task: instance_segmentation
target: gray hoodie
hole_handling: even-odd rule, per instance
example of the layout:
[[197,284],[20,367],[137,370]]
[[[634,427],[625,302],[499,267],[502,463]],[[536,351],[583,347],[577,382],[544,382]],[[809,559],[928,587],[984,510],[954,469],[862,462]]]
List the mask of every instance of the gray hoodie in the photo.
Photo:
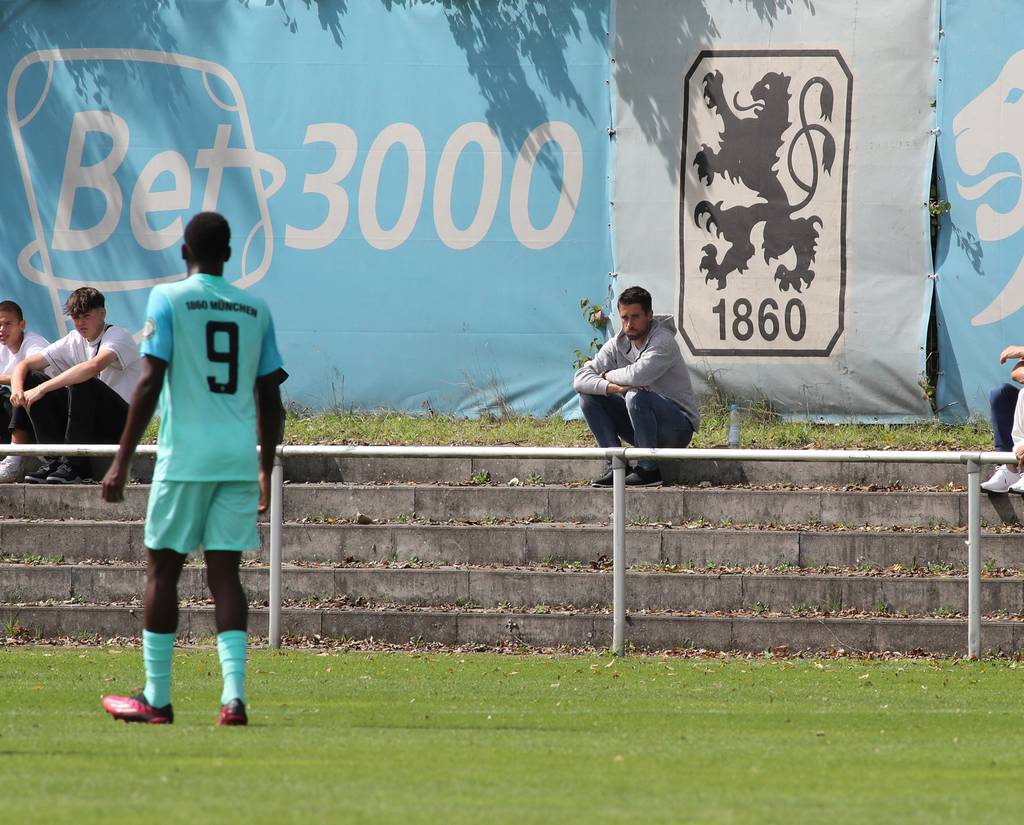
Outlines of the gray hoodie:
[[576,372],[573,385],[577,394],[606,395],[609,382],[625,386],[644,386],[675,403],[687,417],[695,432],[699,431],[700,414],[686,365],[676,338],[674,319],[669,315],[655,315],[639,357],[635,362],[630,362],[629,353],[632,343],[622,331],[603,345],[595,357]]

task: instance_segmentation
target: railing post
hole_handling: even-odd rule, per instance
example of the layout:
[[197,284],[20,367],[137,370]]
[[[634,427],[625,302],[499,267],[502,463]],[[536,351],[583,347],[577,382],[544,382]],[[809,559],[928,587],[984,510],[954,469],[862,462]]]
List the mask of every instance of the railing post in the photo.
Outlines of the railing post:
[[980,630],[981,602],[981,579],[980,478],[980,463],[971,457],[967,461],[968,483],[968,575],[969,580],[968,597],[968,656],[975,659],[980,658],[981,648]]
[[283,505],[283,461],[279,451],[275,456],[271,481],[270,524],[269,614],[268,640],[271,648],[279,649],[281,645],[281,613],[282,539]]
[[626,461],[620,455],[612,456],[613,483],[613,631],[612,654],[619,655],[623,652],[624,642],[625,611],[625,479]]

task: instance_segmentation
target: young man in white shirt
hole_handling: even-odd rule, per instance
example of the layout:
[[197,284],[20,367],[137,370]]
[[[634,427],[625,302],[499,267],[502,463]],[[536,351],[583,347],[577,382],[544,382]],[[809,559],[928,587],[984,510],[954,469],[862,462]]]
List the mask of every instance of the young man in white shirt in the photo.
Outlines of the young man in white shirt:
[[[142,356],[128,330],[106,323],[105,301],[102,293],[92,287],[82,287],[72,293],[65,305],[65,313],[72,318],[75,329],[63,338],[17,364],[11,379],[11,402],[16,407],[11,427],[22,427],[29,421],[34,428],[37,444],[69,444],[118,443],[126,421],[131,395],[142,371]],[[63,457],[50,458],[40,469],[25,475],[28,483],[88,483],[92,481],[91,464],[89,458]],[[48,368],[54,377],[44,373]]]
[[[31,430],[10,428],[14,409],[11,400],[10,384],[15,366],[27,357],[42,351],[50,342],[35,332],[27,331],[22,309],[15,301],[7,300],[0,303],[0,443],[30,444],[34,442],[34,435]],[[7,456],[0,464],[0,483],[12,483],[25,476],[23,456]]]

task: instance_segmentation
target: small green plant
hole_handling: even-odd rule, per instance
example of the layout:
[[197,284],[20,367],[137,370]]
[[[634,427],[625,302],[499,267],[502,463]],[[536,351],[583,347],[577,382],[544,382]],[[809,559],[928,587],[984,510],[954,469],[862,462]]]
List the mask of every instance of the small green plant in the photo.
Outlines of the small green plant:
[[536,485],[543,484],[543,479],[535,472],[531,472],[526,480],[526,484],[532,485]]
[[948,618],[956,616],[958,612],[948,605],[944,605],[936,611],[936,615],[941,617]]
[[932,231],[933,234],[937,233],[941,216],[951,212],[951,203],[944,199],[938,198],[936,190],[933,188],[929,202],[928,207],[930,215]]
[[754,611],[758,614],[762,614],[770,611],[770,606],[765,604],[761,602],[757,602],[754,607]]
[[7,638],[12,639],[25,637],[29,635],[29,631],[25,628],[19,625],[13,616],[7,616],[0,625],[3,631],[3,635]]
[[842,594],[826,598],[825,603],[825,611],[831,613],[843,611],[843,603]]
[[323,511],[319,513],[312,513],[305,516],[303,520],[304,523],[321,524],[332,524],[336,522],[336,518],[327,516]]
[[587,322],[592,325],[595,330],[604,333],[592,339],[587,350],[574,350],[575,358],[573,365],[574,369],[578,369],[591,360],[607,337],[606,328],[610,320],[605,308],[610,305],[612,292],[609,286],[609,293],[602,304],[596,304],[585,298],[580,301],[580,306],[583,311],[583,315]]
[[488,484],[491,480],[491,476],[490,472],[486,470],[479,471],[481,472],[476,473],[471,476],[473,482],[477,484]]

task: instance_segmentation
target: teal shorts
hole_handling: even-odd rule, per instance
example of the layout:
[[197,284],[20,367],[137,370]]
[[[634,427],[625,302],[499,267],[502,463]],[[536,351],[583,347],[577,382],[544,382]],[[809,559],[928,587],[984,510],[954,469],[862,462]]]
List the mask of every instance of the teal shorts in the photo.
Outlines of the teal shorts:
[[247,551],[259,547],[257,523],[259,485],[257,481],[224,481],[202,482],[180,481],[153,481],[149,497],[144,537],[146,547],[154,550],[169,549],[186,555],[202,546],[206,551]]

